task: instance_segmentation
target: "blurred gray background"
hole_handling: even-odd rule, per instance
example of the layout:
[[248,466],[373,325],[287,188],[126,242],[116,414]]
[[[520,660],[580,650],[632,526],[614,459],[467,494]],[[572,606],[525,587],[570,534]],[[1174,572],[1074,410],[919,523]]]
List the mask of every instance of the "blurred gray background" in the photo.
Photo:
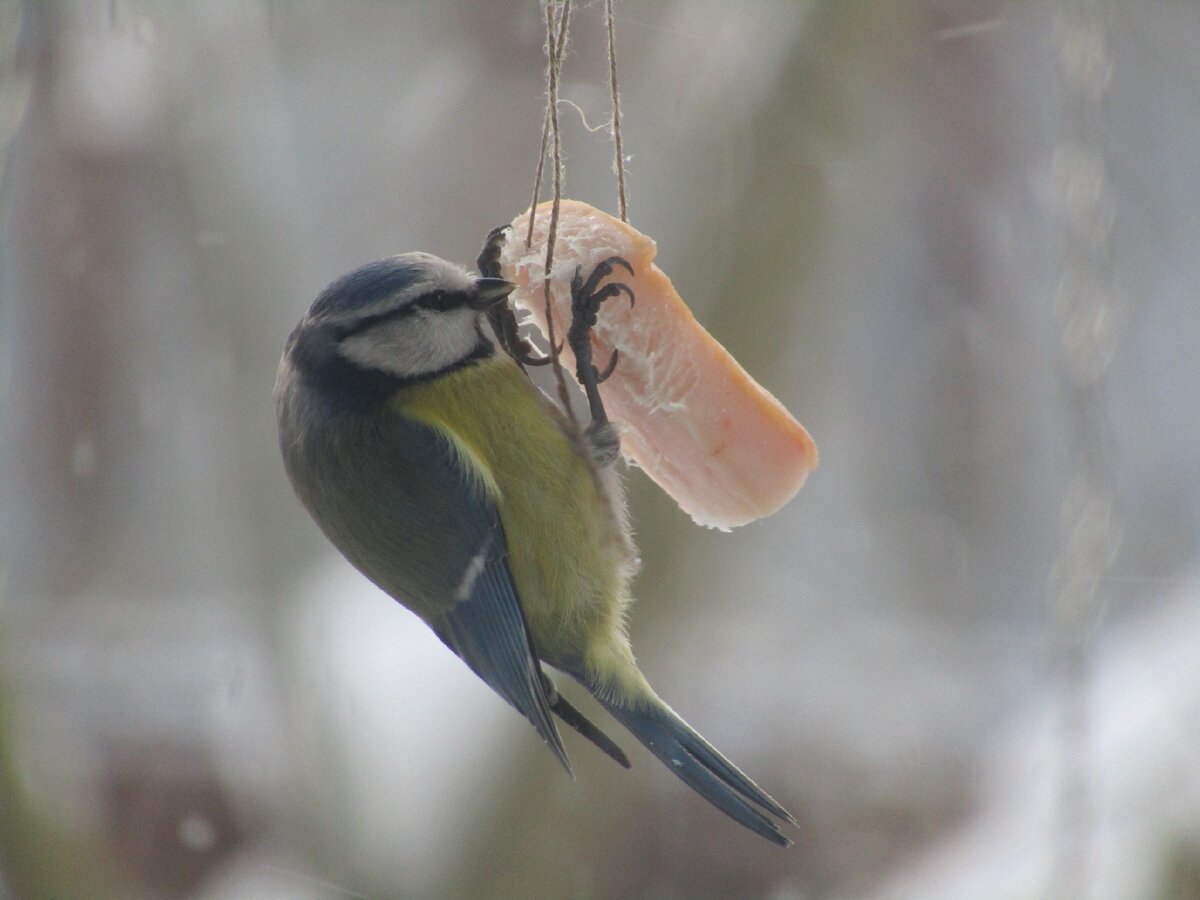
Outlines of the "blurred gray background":
[[[484,3],[0,0],[0,137],[4,142],[0,330],[0,897],[268,898],[1198,898],[1200,882],[1200,4],[919,0],[911,3],[619,1],[616,14],[631,222],[658,241],[660,263],[705,325],[814,433],[823,462],[799,496],[778,515],[726,535],[697,528],[637,470],[626,478],[643,561],[631,631],[643,670],[666,699],[801,819],[785,852],[740,829],[690,792],[613,725],[635,766],[626,773],[568,733],[578,780],[569,781],[529,728],[411,617],[338,558],[289,491],[275,445],[271,384],[286,335],[324,284],[362,261],[417,248],[470,264],[487,232],[529,204],[544,106],[543,12],[535,0]],[[602,2],[576,2],[561,91],[567,195],[615,211]]]

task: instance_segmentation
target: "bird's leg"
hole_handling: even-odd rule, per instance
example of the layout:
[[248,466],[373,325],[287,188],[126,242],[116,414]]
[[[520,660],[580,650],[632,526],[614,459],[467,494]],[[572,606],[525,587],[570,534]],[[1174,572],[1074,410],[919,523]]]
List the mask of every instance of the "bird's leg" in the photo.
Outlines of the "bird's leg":
[[587,278],[583,279],[581,269],[577,268],[571,284],[572,308],[572,321],[568,331],[567,341],[576,359],[576,377],[583,388],[588,401],[592,420],[586,431],[596,462],[603,467],[615,461],[620,451],[619,436],[607,416],[598,386],[612,374],[617,363],[618,354],[615,349],[604,371],[597,370],[593,362],[590,334],[597,321],[597,317],[601,304],[607,299],[622,294],[628,296],[632,307],[635,301],[633,291],[624,283],[612,282],[600,288],[600,282],[612,274],[615,265],[623,266],[632,276],[633,270],[627,260],[614,256],[598,263]]
[[[533,345],[520,336],[518,323],[507,299],[488,310],[487,316],[502,347],[519,365],[541,366],[550,363],[551,357],[538,355]],[[499,259],[509,226],[503,225],[492,229],[487,236],[484,246],[476,261],[477,268],[483,277],[502,278]]]

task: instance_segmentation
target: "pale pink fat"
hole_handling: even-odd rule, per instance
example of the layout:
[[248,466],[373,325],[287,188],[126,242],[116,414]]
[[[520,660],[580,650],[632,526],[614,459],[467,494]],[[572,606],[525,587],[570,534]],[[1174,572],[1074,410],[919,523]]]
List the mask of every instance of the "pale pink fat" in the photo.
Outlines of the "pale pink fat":
[[[616,371],[600,388],[609,417],[619,424],[624,457],[641,468],[699,524],[725,530],[774,513],[796,494],[819,458],[809,433],[697,322],[665,274],[653,264],[656,242],[628,225],[582,202],[565,200],[561,203],[550,283],[556,336],[561,342],[570,321],[570,282],[578,266],[586,277],[596,264],[614,255],[626,258],[636,275],[617,267],[611,279],[626,282],[638,298],[633,309],[622,295],[604,302],[592,340],[595,364],[602,369],[614,348],[620,352]],[[538,205],[533,244],[527,249],[528,211],[515,219],[501,258],[503,276],[519,285],[513,296],[545,336],[544,280],[545,244],[550,217],[550,202]],[[575,360],[565,346],[562,363],[573,374]]]

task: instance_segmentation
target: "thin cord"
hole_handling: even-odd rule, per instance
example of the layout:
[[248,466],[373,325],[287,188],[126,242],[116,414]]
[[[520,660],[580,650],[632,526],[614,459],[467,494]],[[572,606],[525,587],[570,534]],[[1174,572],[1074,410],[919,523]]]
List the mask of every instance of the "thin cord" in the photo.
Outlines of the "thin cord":
[[[547,325],[547,336],[560,402],[573,427],[578,431],[578,424],[571,406],[566,381],[560,361],[552,311],[550,279],[562,193],[563,170],[557,105],[558,101],[558,78],[561,65],[562,44],[555,40],[554,4],[546,2],[547,51],[550,56],[547,72],[547,84],[549,123],[552,150],[554,194],[548,231],[543,284],[545,317]],[[558,22],[560,35],[565,36],[570,9],[570,0],[564,0]],[[531,229],[534,214],[531,208]]]
[[[551,109],[549,90],[547,90],[547,103],[543,118],[543,126],[530,207],[530,217],[526,240],[526,248],[531,247],[536,217],[536,208],[538,204],[550,131]],[[561,15],[559,22],[558,33],[552,50],[548,42],[547,47],[547,85],[550,77],[549,66],[556,64],[561,65],[567,31],[568,15]],[[568,12],[569,0],[564,6],[564,12]],[[548,1],[547,8],[551,5]]]
[[525,241],[526,249],[531,247],[536,216],[536,208],[540,198],[540,190],[548,144],[550,123],[549,105],[547,109],[544,115],[543,126],[538,161],[535,172],[534,186],[531,199],[528,229]]
[[1058,787],[1050,896],[1084,898],[1094,895],[1092,874],[1096,840],[1094,727],[1090,711],[1094,642],[1103,607],[1101,582],[1119,547],[1120,527],[1108,450],[1111,444],[1106,376],[1115,350],[1123,304],[1114,282],[1111,230],[1116,211],[1107,158],[1107,99],[1113,64],[1108,48],[1108,0],[1060,0],[1057,18],[1063,129],[1054,162],[1063,237],[1064,265],[1054,304],[1060,327],[1060,354],[1073,426],[1076,460],[1073,481],[1062,506],[1062,533],[1050,585],[1050,611],[1058,702],[1056,739]]
[[627,204],[622,143],[614,26],[613,0],[605,0],[605,11],[607,30],[607,41],[611,94],[611,124],[614,143],[614,167],[618,184],[619,216],[622,222],[628,222]]

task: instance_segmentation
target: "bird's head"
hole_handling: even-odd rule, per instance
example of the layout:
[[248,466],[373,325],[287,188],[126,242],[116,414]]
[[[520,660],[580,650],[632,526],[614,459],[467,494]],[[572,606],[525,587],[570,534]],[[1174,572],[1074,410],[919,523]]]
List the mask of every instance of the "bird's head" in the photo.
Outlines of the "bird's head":
[[505,299],[515,285],[501,279],[480,277],[429,253],[412,252],[369,263],[337,279],[318,296],[289,342],[293,360],[303,371],[328,366],[338,370],[346,367],[372,374],[404,380],[433,376],[491,351],[491,344],[482,332],[481,321],[484,311]]

